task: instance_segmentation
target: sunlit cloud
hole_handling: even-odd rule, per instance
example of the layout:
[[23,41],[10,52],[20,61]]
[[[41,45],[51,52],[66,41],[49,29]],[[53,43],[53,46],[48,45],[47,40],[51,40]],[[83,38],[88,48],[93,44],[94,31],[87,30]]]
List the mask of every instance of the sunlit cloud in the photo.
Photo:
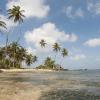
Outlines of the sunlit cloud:
[[17,1],[13,0],[11,1],[9,1],[6,6],[7,6],[7,9],[12,8],[13,5],[17,5],[21,6],[22,9],[25,10],[24,14],[26,17],[27,18],[34,17],[39,18],[43,18],[47,16],[50,9],[49,5],[46,5],[45,2],[47,0],[15,0]]

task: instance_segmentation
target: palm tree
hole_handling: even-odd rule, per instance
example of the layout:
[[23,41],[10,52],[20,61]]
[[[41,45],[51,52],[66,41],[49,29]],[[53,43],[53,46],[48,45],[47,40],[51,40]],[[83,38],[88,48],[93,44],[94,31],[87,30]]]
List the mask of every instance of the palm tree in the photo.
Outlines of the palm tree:
[[61,49],[60,45],[58,43],[54,43],[53,47],[53,51],[56,52],[54,60],[55,58],[56,60],[56,56],[57,54]]
[[47,44],[45,40],[43,38],[39,43],[42,48],[45,47],[46,43]]
[[[13,8],[8,10],[8,13],[9,17],[7,18],[12,19],[13,19],[13,20],[16,24],[18,21],[19,25],[22,21],[23,23],[23,19],[25,16],[23,14],[24,10],[21,10],[20,6],[13,6]],[[18,36],[18,40],[17,43],[19,41],[19,37]],[[13,65],[14,67],[14,62]],[[15,49],[16,49],[16,48],[15,47]],[[14,54],[15,56],[15,53]],[[14,59],[15,59],[15,58],[14,57]]]
[[13,62],[13,69],[15,66],[16,58],[16,54],[18,53],[16,53],[19,47],[18,43],[16,42],[12,42],[14,43],[10,44],[10,52],[11,50],[10,57],[12,58]]
[[4,67],[4,60],[5,56],[4,53],[4,49],[2,48],[0,48],[0,68]]
[[33,62],[34,58],[33,60],[33,55],[31,54],[27,55],[26,56],[26,60],[25,60],[27,65],[30,66]]
[[55,69],[55,61],[50,58],[52,57],[47,57],[44,62],[44,67],[47,69]]
[[[13,8],[8,10],[8,13],[9,17],[7,18],[12,19],[13,19],[13,20],[16,24],[18,21],[19,25],[22,21],[23,23],[23,18],[25,17],[23,13],[25,11],[20,9],[22,8],[19,6],[13,6]],[[17,42],[20,40],[20,36],[19,35]],[[20,28],[20,32],[21,34],[21,30]]]
[[[63,48],[62,51],[62,53],[61,53],[63,57],[63,58],[67,56],[68,56],[68,52],[67,49]],[[59,64],[61,64],[63,60],[61,60],[61,63]]]
[[12,19],[13,19],[15,23],[17,22],[21,23],[19,22],[23,22],[23,18],[25,17],[23,14],[24,10],[21,10],[20,6],[13,6],[13,8],[8,10],[8,13],[9,17],[7,18]]
[[6,23],[2,21],[0,21],[0,27],[5,28],[6,28]]
[[37,62],[38,58],[37,56],[33,56],[33,61],[34,63]]

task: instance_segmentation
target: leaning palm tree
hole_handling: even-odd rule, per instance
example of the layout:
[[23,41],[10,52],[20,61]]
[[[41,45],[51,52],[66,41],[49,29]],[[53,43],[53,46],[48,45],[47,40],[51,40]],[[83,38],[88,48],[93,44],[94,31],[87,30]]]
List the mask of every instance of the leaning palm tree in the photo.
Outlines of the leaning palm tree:
[[61,49],[60,45],[58,43],[54,43],[53,47],[53,51],[56,52],[54,60],[55,59],[56,59],[57,54]]
[[39,43],[42,48],[45,47],[47,43],[46,42],[43,38]]
[[[68,52],[67,49],[63,48],[62,50],[62,54],[61,52],[63,58],[67,56],[68,56]],[[61,64],[63,60],[61,60],[61,63],[59,64]]]

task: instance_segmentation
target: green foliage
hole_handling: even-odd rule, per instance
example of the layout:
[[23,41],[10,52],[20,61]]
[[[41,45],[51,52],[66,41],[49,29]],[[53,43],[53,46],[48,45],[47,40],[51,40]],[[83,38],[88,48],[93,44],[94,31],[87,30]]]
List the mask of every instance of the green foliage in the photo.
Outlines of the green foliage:
[[3,27],[1,28],[6,28],[6,23],[2,21],[0,21],[0,28]]
[[39,43],[42,48],[46,46],[44,45],[48,44],[46,43],[45,40],[42,39]]
[[13,8],[8,10],[8,13],[9,17],[7,18],[12,19],[13,19],[15,23],[17,22],[21,23],[19,22],[23,22],[23,18],[25,17],[23,14],[24,10],[21,10],[20,6],[13,6]]
[[61,50],[61,48],[59,44],[58,43],[54,43],[53,47],[53,51],[57,52]]
[[44,64],[37,67],[39,69],[56,69],[55,61],[53,60],[49,57],[47,57],[44,62]]
[[63,69],[59,64],[55,64],[55,61],[53,60],[49,57],[47,57],[44,62],[44,64],[37,67],[37,69],[46,69],[59,70],[63,70]]
[[53,69],[55,66],[55,61],[53,60],[49,57],[48,56],[44,62],[44,66],[46,66],[48,68]]
[[30,65],[36,61],[38,60],[36,58],[38,57],[31,55],[33,54],[28,54],[26,50],[26,49],[21,46],[16,42],[14,42],[10,44],[6,47],[1,47],[0,50],[0,68],[21,68],[21,66],[22,62],[26,62],[27,65]]
[[37,56],[33,56],[32,54],[27,54],[26,57],[26,64],[30,66],[34,61],[34,64],[37,60]]
[[[33,63],[37,61],[37,56],[33,56],[32,54],[28,54],[26,50],[26,49],[21,46],[16,42],[13,42],[8,45],[8,35],[7,37],[6,46],[0,48],[0,68],[21,68],[22,62],[24,62],[29,66]],[[24,10],[23,9],[22,11],[20,6],[13,6],[12,8],[8,10],[8,19],[12,19],[15,23],[20,22],[18,23],[23,22],[23,18],[25,17],[23,14]],[[59,67],[55,64],[55,60],[51,60],[53,59],[49,57],[48,56],[45,60],[43,65],[41,65],[38,67],[36,68],[51,69],[57,69],[61,68],[61,69],[63,68]],[[54,43],[52,48],[55,53],[56,53],[55,58],[56,58],[57,53],[61,53],[63,57],[67,56],[68,54],[68,52],[64,47],[61,52],[61,48],[59,44],[60,43]],[[44,48],[47,44],[45,40],[43,38],[39,43],[42,48]],[[6,28],[6,23],[0,20],[0,29],[1,27]]]
[[62,56],[64,57],[68,55],[68,51],[64,48],[62,50]]

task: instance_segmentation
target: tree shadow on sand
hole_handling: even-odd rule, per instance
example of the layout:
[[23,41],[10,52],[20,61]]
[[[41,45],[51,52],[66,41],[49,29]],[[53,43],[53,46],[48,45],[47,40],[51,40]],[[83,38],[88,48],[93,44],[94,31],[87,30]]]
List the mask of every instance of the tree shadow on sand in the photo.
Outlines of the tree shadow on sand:
[[83,91],[79,90],[81,91],[77,90],[64,90],[58,89],[60,90],[53,90],[42,94],[42,95],[39,100],[100,100],[100,95],[96,95],[88,92],[87,91]]

